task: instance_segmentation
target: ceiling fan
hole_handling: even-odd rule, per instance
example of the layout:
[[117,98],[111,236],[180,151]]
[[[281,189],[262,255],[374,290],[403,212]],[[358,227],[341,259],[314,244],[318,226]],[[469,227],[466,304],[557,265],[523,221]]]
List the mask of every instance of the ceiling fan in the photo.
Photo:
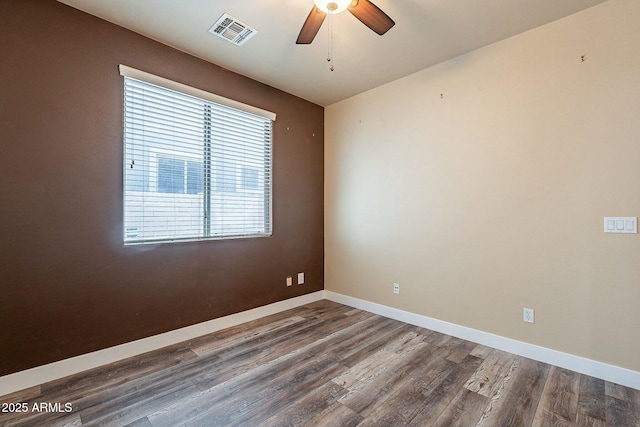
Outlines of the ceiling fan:
[[389,16],[370,1],[368,0],[314,0],[315,4],[308,16],[299,34],[296,44],[310,44],[313,40],[318,32],[327,14],[336,14],[347,10],[364,24],[379,35],[384,34],[396,24]]

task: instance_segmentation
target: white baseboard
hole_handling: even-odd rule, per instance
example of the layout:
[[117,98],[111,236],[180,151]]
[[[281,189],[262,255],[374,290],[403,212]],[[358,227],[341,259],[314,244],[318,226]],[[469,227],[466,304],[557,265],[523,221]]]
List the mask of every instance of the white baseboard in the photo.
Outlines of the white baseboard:
[[324,299],[324,291],[319,291],[242,312],[142,339],[48,364],[0,377],[0,396],[11,393],[107,364],[185,341],[243,323],[313,302]]
[[329,291],[320,291],[275,303],[161,334],[41,366],[0,377],[0,396],[11,393],[107,364],[191,339],[305,304],[325,299],[378,314],[390,318],[450,335],[550,364],[640,390],[640,372],[619,367],[504,337],[397,309]]
[[523,342],[466,327],[424,316],[329,291],[324,291],[326,299],[411,324],[505,351],[552,365],[560,367],[622,385],[640,390],[640,372],[638,372],[574,355]]

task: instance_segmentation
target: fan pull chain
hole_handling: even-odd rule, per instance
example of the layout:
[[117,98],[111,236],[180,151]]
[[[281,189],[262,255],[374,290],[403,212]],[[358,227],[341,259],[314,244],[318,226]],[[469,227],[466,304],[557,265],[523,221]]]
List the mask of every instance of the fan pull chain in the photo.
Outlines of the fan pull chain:
[[333,59],[333,14],[331,11],[327,14],[329,15],[328,30],[328,48],[327,61],[329,62],[330,66],[330,71],[334,72]]

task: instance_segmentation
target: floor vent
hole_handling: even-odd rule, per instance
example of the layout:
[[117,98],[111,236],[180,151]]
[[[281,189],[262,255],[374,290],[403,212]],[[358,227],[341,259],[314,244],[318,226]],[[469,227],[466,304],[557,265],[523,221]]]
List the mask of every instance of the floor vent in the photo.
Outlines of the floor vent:
[[231,16],[225,13],[218,20],[209,30],[209,32],[239,46],[243,44],[257,33],[257,31]]

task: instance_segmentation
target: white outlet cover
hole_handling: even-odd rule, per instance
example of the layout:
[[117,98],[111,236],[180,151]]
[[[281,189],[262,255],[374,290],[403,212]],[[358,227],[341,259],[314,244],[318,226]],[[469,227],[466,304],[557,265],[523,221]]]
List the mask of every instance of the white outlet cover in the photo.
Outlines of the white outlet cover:
[[394,283],[393,286],[393,290],[394,294],[399,294],[400,292],[400,288],[399,290],[400,285],[398,283]]
[[526,308],[524,308],[523,311],[523,321],[529,323],[534,323],[535,318],[534,317],[534,309]]
[[302,272],[298,273],[298,284],[301,285],[299,284],[304,284],[304,274],[305,273]]

